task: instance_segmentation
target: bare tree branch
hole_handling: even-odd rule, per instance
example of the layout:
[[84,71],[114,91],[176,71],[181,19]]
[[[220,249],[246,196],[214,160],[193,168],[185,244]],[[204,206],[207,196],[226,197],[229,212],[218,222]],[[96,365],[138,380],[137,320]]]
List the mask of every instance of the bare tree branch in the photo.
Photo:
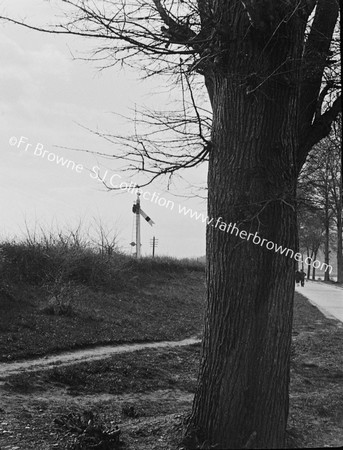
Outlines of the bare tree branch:
[[310,134],[311,129],[314,116],[318,110],[318,100],[323,103],[323,99],[319,99],[322,83],[323,73],[326,66],[335,29],[339,11],[338,0],[318,0],[315,15],[305,47],[302,65],[302,77],[300,103],[300,140],[304,141],[306,136]]
[[318,143],[324,138],[329,135],[333,121],[337,118],[338,114],[342,111],[342,102],[341,95],[339,95],[331,106],[322,115],[318,116],[312,125],[308,128],[308,132],[303,138],[300,142],[298,156],[298,165],[299,171],[304,164],[308,154],[312,147]]
[[[173,115],[168,110],[164,119],[161,114],[147,114],[140,122],[157,128],[148,135],[134,134],[124,141],[127,154],[119,153],[119,158],[129,162],[154,173],[158,170],[163,174],[174,171],[176,167],[189,167],[207,158],[210,146],[211,113],[203,115],[193,92],[194,82],[189,80],[189,74],[198,72],[205,77],[205,85],[212,104],[215,93],[214,78],[212,74],[219,70],[227,70],[228,49],[239,33],[243,33],[245,39],[253,39],[262,35],[260,59],[261,67],[252,69],[254,73],[240,74],[241,83],[249,84],[258,69],[256,84],[247,87],[246,93],[255,95],[271,80],[279,78],[281,82],[288,82],[281,73],[288,71],[288,59],[281,56],[280,65],[275,52],[269,62],[270,47],[274,47],[273,39],[279,39],[280,29],[296,14],[298,23],[304,26],[311,13],[315,11],[314,18],[309,21],[309,35],[304,34],[304,50],[301,56],[302,80],[300,90],[299,145],[298,164],[299,170],[312,146],[329,133],[331,123],[340,111],[340,103],[329,60],[338,12],[338,0],[290,0],[279,2],[272,0],[243,0],[234,3],[204,0],[141,0],[129,4],[123,0],[113,1],[91,2],[84,0],[64,0],[65,4],[72,9],[66,13],[66,20],[55,26],[38,26],[8,17],[0,17],[8,22],[38,31],[49,33],[80,36],[100,40],[101,44],[93,53],[93,58],[109,67],[124,63],[141,67],[148,76],[164,73],[180,76],[180,68],[186,80],[190,102],[187,113]],[[123,142],[122,137],[98,133],[105,139],[116,144]],[[165,130],[169,137],[164,143],[159,134]],[[234,15],[245,20],[232,21]],[[332,105],[324,113],[322,109],[327,105]],[[142,150],[141,142],[145,143],[146,152]],[[183,60],[180,66],[180,54]],[[169,133],[175,133],[171,139]],[[337,98],[333,103],[330,98]]]
[[315,114],[315,120],[320,119],[323,103],[326,96],[330,90],[331,89],[333,88],[334,84],[333,80],[329,80],[326,84],[325,86],[320,93],[318,99]]
[[193,30],[186,25],[180,23],[171,16],[162,5],[161,0],[152,0],[155,5],[158,12],[161,18],[166,25],[169,29],[167,30],[162,27],[162,31],[165,31],[172,40],[176,43],[182,42],[180,43],[189,42],[195,39],[197,35]]

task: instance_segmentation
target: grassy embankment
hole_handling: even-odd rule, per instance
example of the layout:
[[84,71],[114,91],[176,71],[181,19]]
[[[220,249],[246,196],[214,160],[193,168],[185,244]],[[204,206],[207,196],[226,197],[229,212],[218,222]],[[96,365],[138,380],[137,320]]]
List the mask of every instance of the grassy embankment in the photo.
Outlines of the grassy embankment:
[[143,258],[138,261],[123,254],[100,247],[95,248],[80,240],[78,236],[72,234],[68,236],[46,237],[38,241],[27,240],[21,243],[9,242],[0,244],[0,361],[24,358],[99,344],[167,340],[175,340],[198,335],[201,328],[204,293],[204,265],[191,260],[178,260],[170,258]]

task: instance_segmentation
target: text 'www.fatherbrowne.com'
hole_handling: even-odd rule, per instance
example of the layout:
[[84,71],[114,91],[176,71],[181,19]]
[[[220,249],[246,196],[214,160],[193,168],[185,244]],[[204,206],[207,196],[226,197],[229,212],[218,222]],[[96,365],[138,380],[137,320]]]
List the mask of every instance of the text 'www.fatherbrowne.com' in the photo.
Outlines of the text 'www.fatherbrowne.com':
[[291,249],[275,243],[267,239],[261,237],[257,232],[253,233],[249,233],[246,231],[238,228],[236,223],[228,223],[224,222],[222,216],[216,219],[207,217],[203,213],[199,213],[183,206],[179,205],[179,213],[183,214],[192,218],[200,221],[221,231],[235,236],[247,241],[250,241],[254,244],[265,248],[270,251],[273,251],[282,255],[290,257],[296,260],[297,262],[312,266],[316,269],[327,271],[331,274],[333,268],[331,265],[315,260],[309,256],[303,258],[302,254]]

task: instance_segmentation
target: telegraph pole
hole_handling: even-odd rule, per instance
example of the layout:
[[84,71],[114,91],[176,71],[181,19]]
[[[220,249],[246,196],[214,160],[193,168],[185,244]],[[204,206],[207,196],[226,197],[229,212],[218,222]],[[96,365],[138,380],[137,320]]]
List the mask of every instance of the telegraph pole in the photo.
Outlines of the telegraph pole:
[[136,206],[135,210],[136,214],[136,255],[137,259],[139,259],[141,255],[141,243],[140,224],[140,193],[138,190],[137,195]]
[[150,244],[152,248],[152,257],[155,257],[155,250],[158,245],[158,239],[154,238],[156,237],[154,235],[153,239],[150,240]]
[[154,258],[155,254],[155,235],[153,238],[153,247],[152,245],[153,249],[152,255]]

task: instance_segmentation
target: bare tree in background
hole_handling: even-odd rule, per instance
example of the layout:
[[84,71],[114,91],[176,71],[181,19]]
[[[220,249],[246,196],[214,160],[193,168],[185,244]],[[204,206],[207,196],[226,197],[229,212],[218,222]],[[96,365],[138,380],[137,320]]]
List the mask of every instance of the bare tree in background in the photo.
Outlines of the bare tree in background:
[[[304,244],[307,249],[310,236],[314,233],[318,233],[323,236],[319,245],[323,245],[325,264],[332,264],[332,259],[330,257],[333,233],[338,238],[335,246],[337,249],[337,281],[342,282],[341,253],[342,255],[342,188],[341,167],[342,163],[341,142],[341,134],[340,127],[341,119],[339,118],[333,131],[312,149],[306,162],[300,174],[298,185],[298,219],[300,227],[304,228],[300,236],[300,244]],[[324,276],[325,281],[329,281],[331,276],[327,267]]]
[[186,443],[190,447],[216,445],[220,448],[279,448],[285,446],[290,368],[290,355],[295,265],[293,260],[227,232],[225,224],[234,223],[241,233],[259,233],[261,237],[287,248],[297,248],[296,199],[297,177],[310,149],[330,132],[331,125],[340,110],[340,98],[337,94],[335,44],[334,35],[339,13],[338,0],[195,0],[77,1],[67,0],[62,3],[67,9],[66,21],[48,29],[6,18],[12,22],[42,31],[78,35],[98,39],[99,45],[93,56],[109,65],[126,63],[144,68],[148,75],[168,74],[180,77],[180,67],[191,85],[195,76],[201,76],[212,108],[211,138],[203,132],[201,117],[197,117],[196,141],[181,149],[174,146],[162,148],[139,140],[118,157],[131,158],[131,162],[152,175],[169,174],[182,167],[193,167],[208,159],[208,216],[222,227],[207,226],[207,305],[202,357],[198,386],[188,427]]
[[[325,245],[325,230],[323,226],[324,220],[324,216],[323,211],[319,210],[316,208],[312,209],[308,207],[301,210],[298,215],[299,227],[299,247],[302,255],[306,254],[306,257],[310,257],[314,262],[317,258],[318,250]],[[312,279],[315,280],[315,267],[310,265],[304,266],[299,264],[299,268],[303,268],[307,273],[307,279],[311,280],[311,268],[312,270]]]
[[342,137],[342,115],[340,114],[339,119],[336,123],[334,132],[330,134],[324,142],[327,152],[330,156],[331,165],[330,166],[332,183],[331,184],[331,193],[333,204],[334,221],[336,226],[337,234],[337,283],[343,283],[343,160]]

